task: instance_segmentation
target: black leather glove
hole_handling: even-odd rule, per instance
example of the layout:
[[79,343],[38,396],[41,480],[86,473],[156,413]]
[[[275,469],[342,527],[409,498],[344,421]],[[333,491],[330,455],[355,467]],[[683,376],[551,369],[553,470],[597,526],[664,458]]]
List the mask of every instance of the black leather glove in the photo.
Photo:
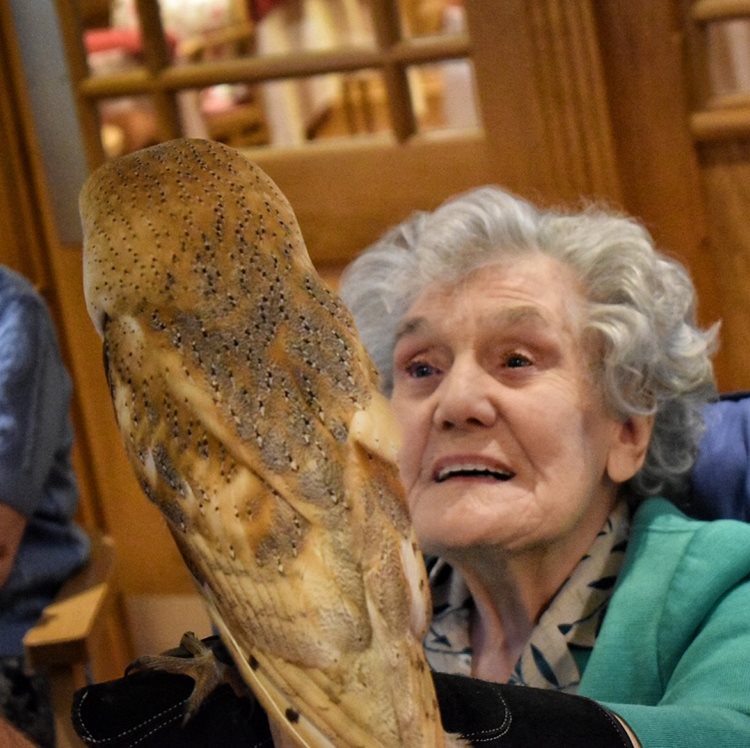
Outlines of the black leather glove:
[[[251,695],[239,698],[229,684],[220,685],[206,699],[195,715],[185,723],[185,706],[193,688],[193,680],[189,676],[152,670],[133,672],[119,679],[86,687],[76,692],[72,708],[73,726],[82,741],[91,746],[111,748],[221,748],[273,746],[266,713]],[[229,656],[217,636],[202,640],[222,662],[231,663]],[[179,647],[163,654],[181,657],[191,656],[186,650]]]
[[441,673],[433,673],[443,726],[447,732],[459,734],[472,745],[496,748],[632,748],[632,744],[620,722],[608,711],[595,701],[585,698],[554,691],[521,686],[491,683],[477,679]]
[[[112,748],[236,748],[271,746],[272,740],[266,714],[252,696],[238,697],[229,685],[222,685],[211,694],[194,717],[183,725],[184,707],[193,685],[192,678],[156,671],[134,672],[115,681],[89,686],[76,693],[72,713],[74,728],[84,743],[92,746]],[[445,731],[462,735],[470,745],[488,748],[633,748],[618,720],[600,705],[589,699],[546,690],[492,683],[461,676],[434,673],[434,680]],[[221,660],[228,661],[228,655],[216,637],[204,640]],[[188,657],[185,651],[173,650],[169,654]]]

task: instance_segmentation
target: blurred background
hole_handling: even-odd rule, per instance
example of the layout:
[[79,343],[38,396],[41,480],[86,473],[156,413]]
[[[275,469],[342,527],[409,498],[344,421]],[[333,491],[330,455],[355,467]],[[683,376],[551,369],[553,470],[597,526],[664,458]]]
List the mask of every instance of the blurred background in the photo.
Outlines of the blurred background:
[[2,130],[0,260],[35,281],[53,310],[75,385],[76,466],[82,491],[80,518],[86,530],[113,538],[117,559],[110,622],[93,650],[95,677],[117,675],[130,656],[174,646],[185,628],[208,634],[206,614],[161,519],[133,480],[115,425],[101,366],[101,349],[83,304],[77,194],[87,174],[106,159],[178,136],[207,137],[242,149],[271,175],[294,205],[315,264],[333,287],[342,267],[381,232],[416,209],[430,209],[452,194],[485,183],[499,183],[543,204],[603,200],[643,219],[663,249],[685,261],[697,281],[702,322],[722,321],[722,346],[716,365],[721,390],[750,388],[750,293],[750,3],[737,0],[359,0],[12,0],[0,4],[0,126]]

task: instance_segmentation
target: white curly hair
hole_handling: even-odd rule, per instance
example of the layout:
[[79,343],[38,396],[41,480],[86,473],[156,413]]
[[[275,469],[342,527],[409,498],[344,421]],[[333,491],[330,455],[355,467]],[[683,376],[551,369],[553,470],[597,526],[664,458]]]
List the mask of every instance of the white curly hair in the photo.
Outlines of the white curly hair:
[[655,416],[654,429],[645,464],[627,485],[633,498],[657,494],[679,495],[693,464],[702,428],[702,409],[716,395],[711,357],[715,349],[718,325],[702,331],[695,322],[695,288],[683,265],[656,250],[647,229],[633,219],[593,206],[578,212],[543,210],[496,187],[484,187],[453,198],[431,213],[417,212],[366,250],[345,270],[339,291],[352,312],[361,337],[381,374],[383,390],[389,395],[392,388],[392,360],[396,328],[418,295],[433,282],[456,282],[480,266],[500,262],[507,263],[524,253],[541,252],[570,266],[582,285],[587,302],[587,320],[584,333],[596,335],[601,356],[592,363],[609,409],[623,420],[635,414]]

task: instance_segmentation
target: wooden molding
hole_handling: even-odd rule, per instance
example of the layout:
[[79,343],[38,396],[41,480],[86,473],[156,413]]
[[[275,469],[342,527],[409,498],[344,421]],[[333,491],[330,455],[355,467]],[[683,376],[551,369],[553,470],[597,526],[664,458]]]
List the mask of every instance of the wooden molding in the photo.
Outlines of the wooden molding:
[[690,118],[690,130],[695,140],[701,142],[729,140],[745,140],[750,139],[750,106],[743,107],[701,111],[692,114]]
[[500,4],[489,0],[476,0],[466,5],[477,80],[483,95],[480,100],[491,151],[496,155],[496,171],[505,176],[511,188],[543,198],[575,200],[582,195],[619,200],[620,192],[605,85],[591,0],[508,0]]
[[691,15],[693,20],[698,23],[703,24],[714,22],[731,20],[746,17],[750,17],[750,0],[698,0],[692,5]]

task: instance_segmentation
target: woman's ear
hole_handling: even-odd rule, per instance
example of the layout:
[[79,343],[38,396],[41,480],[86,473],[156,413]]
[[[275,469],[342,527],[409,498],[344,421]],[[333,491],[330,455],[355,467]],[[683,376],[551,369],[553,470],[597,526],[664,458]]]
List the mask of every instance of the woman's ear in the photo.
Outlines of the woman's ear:
[[607,475],[613,482],[618,484],[623,483],[633,477],[643,465],[650,441],[654,423],[654,416],[650,415],[644,416],[635,415],[618,425],[610,450],[607,461]]

